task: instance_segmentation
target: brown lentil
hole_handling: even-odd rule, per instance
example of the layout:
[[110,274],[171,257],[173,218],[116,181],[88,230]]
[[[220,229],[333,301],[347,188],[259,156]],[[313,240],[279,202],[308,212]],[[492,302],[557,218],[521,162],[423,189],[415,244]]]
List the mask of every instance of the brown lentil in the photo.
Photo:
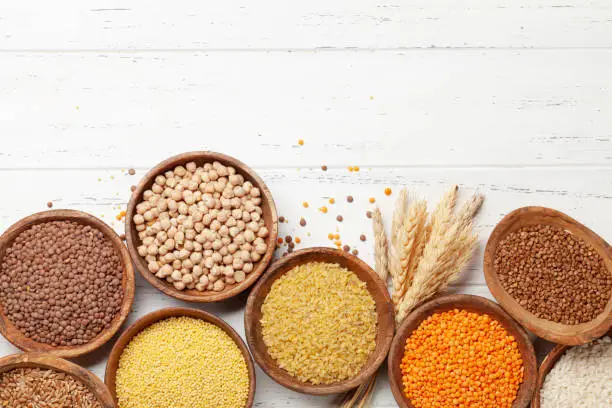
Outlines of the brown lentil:
[[336,218],[338,222],[342,222],[343,221],[343,217],[340,215],[339,214]]
[[362,241],[366,241],[366,237],[363,233],[361,236],[360,234],[360,240]]
[[358,251],[357,249],[353,249],[352,252],[353,255],[357,256],[359,252]]
[[285,222],[285,218],[284,216],[280,216],[278,220],[279,222],[283,223]]
[[372,212],[370,211],[366,211],[366,217],[371,219],[372,217]]
[[290,243],[292,240],[292,236],[288,235],[285,238],[285,242]]
[[301,224],[299,225],[303,227],[306,226],[307,223],[305,219],[303,218],[301,218],[299,223]]
[[27,337],[35,341],[56,346],[73,346],[88,343],[109,325],[120,310],[123,298],[122,283],[123,265],[111,241],[100,230],[71,221],[52,221],[34,225],[20,233],[6,251],[0,270],[0,303],[8,319]]
[[354,200],[353,196],[349,195],[348,197],[347,195],[347,202],[352,203]]
[[326,165],[322,165],[321,168],[323,171],[327,171],[328,167]]
[[274,282],[262,306],[262,333],[269,355],[288,373],[302,381],[317,384],[327,384],[353,377],[361,370],[375,346],[377,318],[374,300],[367,290],[366,285],[352,272],[335,264],[321,263],[309,263],[295,267]]
[[128,174],[131,175],[135,175],[136,172],[134,168],[130,168],[128,171]]
[[53,204],[50,200],[47,204],[47,205],[48,208],[52,208],[53,206]]
[[0,374],[0,407],[13,408],[102,408],[102,405],[91,391],[82,383],[74,377],[63,372],[46,369],[27,367],[29,368],[16,368]]
[[120,358],[116,379],[116,388],[119,408],[240,408],[246,405],[249,389],[249,379],[247,365],[239,348],[227,333],[217,326],[199,319],[188,317],[173,317],[155,323],[136,335],[125,348]]
[[343,248],[344,252],[348,252],[350,251],[350,247],[347,245],[345,245],[341,248]]
[[590,321],[603,312],[611,295],[612,287],[612,276],[606,268],[600,255],[589,245],[579,238],[564,230],[549,225],[530,225],[522,228],[508,235],[498,246],[495,261],[495,267],[501,283],[507,292],[518,301],[521,306],[540,318],[569,325],[584,323]]

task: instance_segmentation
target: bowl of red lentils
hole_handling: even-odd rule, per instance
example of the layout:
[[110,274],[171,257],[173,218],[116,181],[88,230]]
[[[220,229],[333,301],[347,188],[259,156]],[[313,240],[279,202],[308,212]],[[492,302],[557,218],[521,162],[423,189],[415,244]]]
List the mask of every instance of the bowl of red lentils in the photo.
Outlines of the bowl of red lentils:
[[495,227],[487,243],[484,256],[484,272],[487,284],[494,297],[507,312],[523,326],[540,337],[559,344],[578,345],[589,342],[605,334],[612,326],[612,250],[609,244],[589,228],[565,214],[550,208],[532,206],[517,209],[506,215]]
[[408,316],[397,331],[388,356],[388,371],[391,389],[400,408],[441,408],[477,406],[481,408],[525,408],[529,406],[537,379],[537,364],[533,346],[525,330],[496,304],[485,298],[469,295],[449,295],[439,297],[419,307]]
[[194,302],[216,302],[235,296],[254,284],[273,258],[278,232],[278,219],[272,195],[262,179],[249,167],[235,158],[215,152],[200,151],[178,154],[158,164],[145,175],[133,192],[126,212],[126,242],[135,267],[149,283],[165,294],[182,300]]
[[115,231],[98,218],[83,212],[63,209],[46,211],[28,216],[12,225],[0,238],[0,333],[15,346],[24,351],[48,353],[60,357],[72,358],[90,352],[106,343],[118,331],[130,312],[134,298],[135,286],[133,269],[127,249]]

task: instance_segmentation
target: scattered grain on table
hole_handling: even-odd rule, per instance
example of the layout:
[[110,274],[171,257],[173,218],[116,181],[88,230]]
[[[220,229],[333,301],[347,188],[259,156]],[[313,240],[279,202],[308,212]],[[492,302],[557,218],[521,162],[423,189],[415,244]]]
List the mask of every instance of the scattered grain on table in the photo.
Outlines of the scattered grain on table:
[[328,202],[330,203],[328,204],[333,204],[335,203],[335,199],[332,197],[333,198],[329,198]]
[[343,220],[343,219],[342,215],[337,215],[336,219],[338,222],[342,222]]
[[352,203],[354,200],[353,196],[352,195],[348,195],[346,199],[348,203]]
[[317,384],[328,384],[354,377],[361,369],[376,346],[375,342],[377,319],[375,303],[366,286],[353,272],[334,264],[324,263],[309,263],[295,267],[274,282],[262,306],[262,333],[269,355],[288,373],[302,381]]
[[300,223],[299,221],[300,226],[304,227],[304,225],[305,227],[307,223],[305,219],[303,218],[304,217],[300,218]]
[[130,168],[128,171],[128,174],[131,175],[135,175],[136,173],[135,169],[134,168]]
[[362,234],[360,235],[360,239],[362,242],[366,241],[366,235]]
[[326,165],[322,165],[321,168],[322,171],[327,171],[328,167]]
[[246,362],[239,348],[226,332],[217,326],[199,319],[188,317],[172,317],[153,324],[135,336],[125,348],[120,358],[116,378],[116,386],[119,408],[240,408],[246,405],[249,389],[249,376]]
[[392,189],[390,188],[385,188],[384,192],[386,196],[390,196],[392,193]]
[[305,201],[302,203],[302,205],[304,208],[308,208],[309,207],[309,203]]
[[323,206],[319,208],[319,211],[325,214],[328,212],[328,208],[325,206]]
[[372,204],[376,202],[374,201],[376,201],[374,197],[370,197],[369,199],[369,203],[373,203]]

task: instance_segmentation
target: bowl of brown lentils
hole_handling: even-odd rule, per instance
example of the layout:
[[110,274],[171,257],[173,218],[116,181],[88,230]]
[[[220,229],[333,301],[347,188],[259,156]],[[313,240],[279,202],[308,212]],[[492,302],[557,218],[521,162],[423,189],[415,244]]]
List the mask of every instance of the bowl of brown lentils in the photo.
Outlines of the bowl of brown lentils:
[[205,151],[180,154],[161,162],[146,174],[133,192],[127,209],[126,236],[127,246],[136,268],[147,281],[165,294],[182,300],[196,302],[216,302],[235,296],[251,286],[264,271],[272,258],[278,233],[278,220],[274,200],[263,180],[251,169],[239,160],[223,154]]
[[15,346],[25,351],[45,353],[60,357],[74,357],[90,352],[104,344],[118,331],[131,310],[135,289],[133,268],[126,248],[119,236],[106,224],[90,214],[73,210],[51,210],[28,216],[11,226],[0,238],[0,333]]
[[582,224],[563,213],[549,208],[539,207],[522,207],[506,215],[493,230],[486,247],[484,258],[484,271],[487,284],[492,294],[507,312],[525,327],[540,337],[560,344],[571,345],[584,344],[605,334],[612,326],[612,250],[609,244],[594,232]]

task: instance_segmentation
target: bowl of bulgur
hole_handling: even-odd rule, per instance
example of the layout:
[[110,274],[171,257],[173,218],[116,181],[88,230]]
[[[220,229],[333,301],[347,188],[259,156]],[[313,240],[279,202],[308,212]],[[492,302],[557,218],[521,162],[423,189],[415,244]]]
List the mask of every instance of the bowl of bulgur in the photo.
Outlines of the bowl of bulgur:
[[394,331],[394,312],[385,284],[368,265],[355,256],[336,249],[316,247],[294,252],[274,262],[253,289],[247,301],[245,316],[245,328],[247,341],[257,364],[276,382],[292,390],[313,395],[327,395],[345,392],[360,385],[375,373],[384,360],[390,347]]
[[129,327],[118,339],[110,354],[106,367],[105,382],[118,408],[208,408],[213,406],[220,408],[249,408],[253,405],[255,390],[255,371],[253,361],[246,345],[235,330],[226,322],[210,313],[195,309],[174,307],[158,310],[142,317]]

